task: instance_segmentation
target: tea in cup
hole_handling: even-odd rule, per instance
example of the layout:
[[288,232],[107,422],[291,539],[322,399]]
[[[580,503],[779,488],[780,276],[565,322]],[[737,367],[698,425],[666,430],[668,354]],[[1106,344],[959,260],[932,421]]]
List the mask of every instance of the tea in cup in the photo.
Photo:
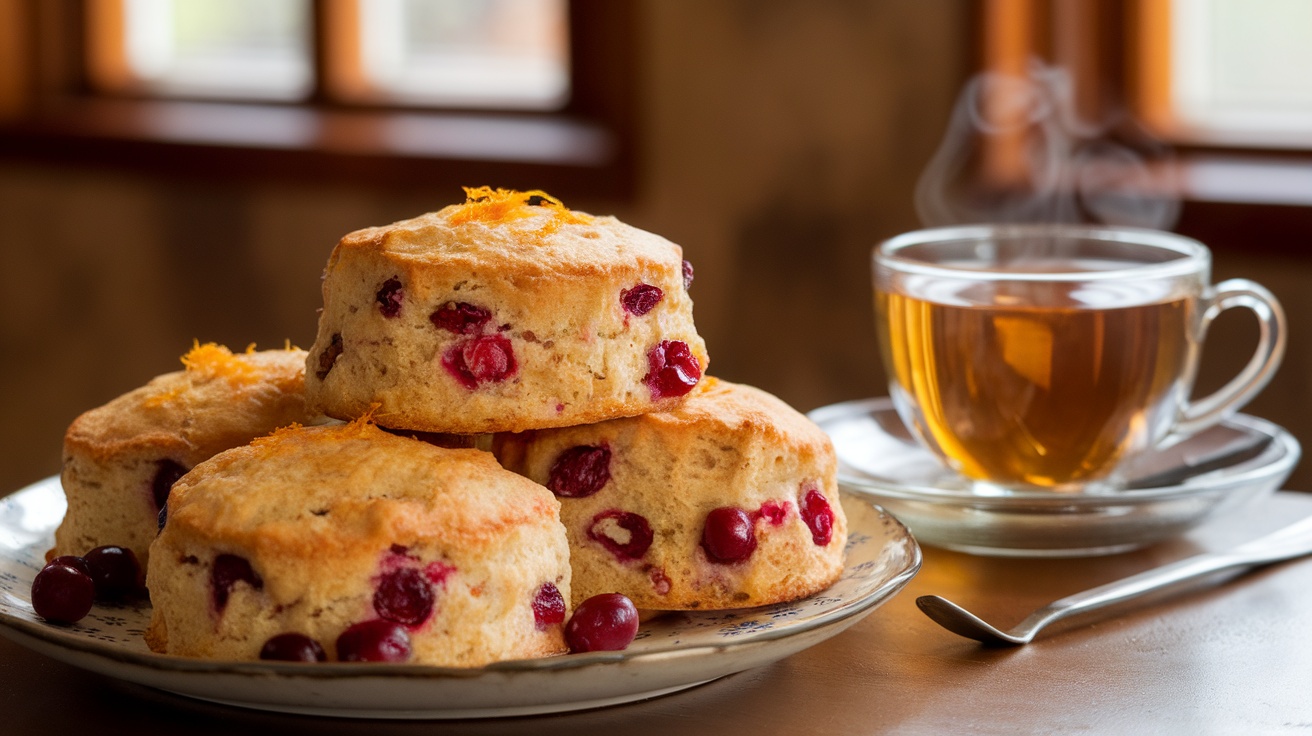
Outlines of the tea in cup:
[[[1283,311],[1274,296],[1260,285],[1240,278],[1210,285],[1210,252],[1200,242],[1170,233],[1129,228],[1064,225],[978,225],[921,230],[892,238],[874,249],[873,264],[877,326],[892,399],[902,419],[923,444],[951,468],[994,489],[1012,490],[1098,491],[1116,488],[1118,467],[1170,436],[1192,434],[1233,414],[1267,383],[1284,355],[1285,331]],[[1247,307],[1256,314],[1261,332],[1256,352],[1241,373],[1216,393],[1198,400],[1190,400],[1206,329],[1217,314],[1231,307]]]

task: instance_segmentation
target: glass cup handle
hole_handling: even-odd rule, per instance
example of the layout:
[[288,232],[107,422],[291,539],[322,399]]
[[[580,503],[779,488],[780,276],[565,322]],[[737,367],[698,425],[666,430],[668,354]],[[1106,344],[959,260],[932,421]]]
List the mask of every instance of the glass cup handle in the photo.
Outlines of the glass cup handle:
[[1213,319],[1223,311],[1233,307],[1245,307],[1252,310],[1258,319],[1260,330],[1259,342],[1255,353],[1243,370],[1226,385],[1211,395],[1186,404],[1181,411],[1173,432],[1188,435],[1213,425],[1236,412],[1269,382],[1278,367],[1285,352],[1287,332],[1284,311],[1274,295],[1261,285],[1245,279],[1230,279],[1211,287],[1203,296],[1204,307],[1198,328],[1200,343]]

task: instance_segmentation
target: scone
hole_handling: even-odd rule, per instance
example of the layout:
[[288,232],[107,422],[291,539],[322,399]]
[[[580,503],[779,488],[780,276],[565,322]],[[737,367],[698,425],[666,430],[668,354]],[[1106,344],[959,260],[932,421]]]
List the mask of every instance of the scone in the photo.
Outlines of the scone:
[[333,417],[352,420],[377,405],[374,416],[381,426],[440,433],[472,434],[577,425],[673,407],[698,382],[708,363],[704,343],[695,330],[687,284],[692,275],[677,244],[614,219],[570,211],[545,193],[467,188],[468,201],[408,220],[345,235],[330,256],[323,281],[323,309],[307,365],[307,390],[311,403]]
[[[506,659],[542,656],[566,651],[563,634],[570,588],[569,554],[556,500],[548,490],[500,467],[490,453],[472,449],[446,449],[388,433],[362,420],[344,425],[290,428],[221,454],[196,467],[174,486],[165,526],[153,545],[146,578],[154,609],[146,643],[156,652],[193,657],[256,660],[276,636],[317,642],[327,659],[395,661],[465,667]],[[369,656],[370,636],[404,641],[403,656]]]
[[104,544],[130,548],[145,566],[149,546],[158,531],[158,515],[174,481],[198,463],[222,451],[246,443],[277,428],[310,420],[304,398],[305,351],[293,348],[235,354],[220,345],[198,345],[182,358],[185,370],[159,376],[145,385],[81,415],[71,424],[65,436],[61,482],[68,502],[67,512],[55,535],[55,555],[79,555]]
[[571,547],[574,603],[600,593],[621,592],[642,609],[682,610],[751,607],[805,597],[832,584],[842,571],[847,526],[836,488],[836,458],[826,433],[779,399],[756,388],[706,378],[681,406],[671,410],[584,426],[497,436],[493,447],[504,465],[548,487],[559,497]]

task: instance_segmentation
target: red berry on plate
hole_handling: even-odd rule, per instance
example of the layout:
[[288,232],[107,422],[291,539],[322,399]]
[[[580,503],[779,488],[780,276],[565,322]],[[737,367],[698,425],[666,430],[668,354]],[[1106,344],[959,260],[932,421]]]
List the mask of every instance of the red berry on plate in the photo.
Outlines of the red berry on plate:
[[595,595],[580,604],[566,625],[565,638],[572,652],[605,651],[618,651],[627,648],[637,634],[639,624],[637,608],[627,597],[617,593]]
[[112,545],[106,545],[91,550],[84,557],[95,585],[97,600],[112,602],[121,601],[141,593],[144,589],[143,572],[134,552],[130,549]]
[[96,595],[95,583],[88,574],[70,565],[53,562],[37,573],[32,585],[31,596],[33,608],[39,616],[52,623],[73,623],[85,617],[90,610]]

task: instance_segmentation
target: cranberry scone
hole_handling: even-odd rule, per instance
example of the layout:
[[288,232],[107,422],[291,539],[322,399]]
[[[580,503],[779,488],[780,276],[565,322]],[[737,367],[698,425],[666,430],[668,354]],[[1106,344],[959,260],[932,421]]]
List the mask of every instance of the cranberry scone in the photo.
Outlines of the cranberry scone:
[[304,394],[305,351],[297,349],[254,351],[235,354],[218,344],[197,345],[182,358],[185,370],[159,376],[145,385],[77,417],[65,434],[61,480],[69,508],[55,535],[55,555],[81,555],[98,546],[113,545],[130,549],[145,566],[149,547],[158,530],[158,516],[174,482],[190,468],[221,451],[245,444],[280,427],[310,421]]
[[696,331],[687,287],[692,275],[677,244],[614,219],[570,210],[546,193],[467,188],[467,202],[408,220],[347,234],[332,252],[323,278],[323,308],[307,364],[307,391],[312,404],[331,416],[349,420],[370,411],[381,426],[439,433],[472,434],[567,426],[639,414],[674,406],[698,383],[709,361],[703,341]]
[[361,420],[348,424],[284,429],[201,463],[175,485],[163,530],[154,543],[146,577],[154,609],[146,640],[153,651],[184,656],[238,660],[279,659],[399,662],[464,667],[565,652],[563,632],[570,592],[569,553],[557,501],[548,490],[500,467],[490,453],[472,449],[448,449],[391,434]]
[[571,547],[574,603],[602,593],[621,592],[642,609],[675,610],[755,607],[804,597],[830,586],[842,572],[847,523],[837,494],[835,454],[827,434],[779,399],[756,388],[708,378],[679,406],[670,410],[590,425],[495,436],[493,449],[504,465],[548,487],[558,496]]

